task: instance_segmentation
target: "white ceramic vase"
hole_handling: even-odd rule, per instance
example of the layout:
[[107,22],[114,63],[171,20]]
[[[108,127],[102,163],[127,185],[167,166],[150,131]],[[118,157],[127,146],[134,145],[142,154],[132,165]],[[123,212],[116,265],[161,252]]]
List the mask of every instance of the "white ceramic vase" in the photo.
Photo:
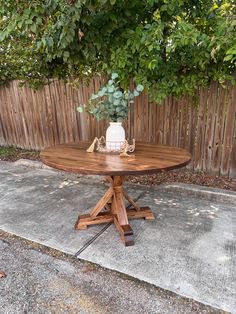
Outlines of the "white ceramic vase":
[[110,124],[106,131],[106,147],[107,151],[114,151],[119,152],[123,143],[124,143],[125,139],[125,131],[122,125],[122,122],[111,122],[108,124]]

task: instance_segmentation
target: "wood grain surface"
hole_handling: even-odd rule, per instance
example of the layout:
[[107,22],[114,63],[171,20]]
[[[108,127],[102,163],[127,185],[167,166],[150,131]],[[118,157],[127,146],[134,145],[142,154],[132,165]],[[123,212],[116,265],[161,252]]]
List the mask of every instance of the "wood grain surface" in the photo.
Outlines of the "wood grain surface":
[[40,154],[42,162],[51,167],[70,172],[86,174],[105,175],[109,175],[113,176],[118,175],[135,175],[152,173],[156,173],[164,169],[167,170],[178,168],[186,165],[191,159],[191,154],[183,149],[171,146],[164,145],[148,144],[150,143],[137,142],[135,152],[129,157],[120,157],[120,155],[95,152],[91,153],[85,152],[91,143],[92,142],[80,142],[76,143],[70,143],[58,145],[44,149]]

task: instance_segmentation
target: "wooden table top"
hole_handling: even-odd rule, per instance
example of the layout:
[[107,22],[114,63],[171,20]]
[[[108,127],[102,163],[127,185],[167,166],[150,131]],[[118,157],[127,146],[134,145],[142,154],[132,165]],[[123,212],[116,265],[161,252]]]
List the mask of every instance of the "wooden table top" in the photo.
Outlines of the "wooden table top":
[[191,160],[191,155],[184,149],[171,146],[136,142],[136,147],[134,153],[130,153],[131,157],[121,157],[116,154],[98,153],[100,152],[87,153],[86,150],[92,142],[78,142],[58,145],[47,148],[42,151],[40,155],[42,162],[51,167],[62,170],[77,173],[87,174],[106,175],[112,176],[117,175],[135,175],[153,173],[159,172],[163,169],[169,170],[185,166]]
[[149,143],[136,142],[136,148],[130,157],[121,157],[116,154],[111,154],[95,152],[89,153],[85,150],[90,146],[91,142],[78,142],[58,145],[44,149],[40,155],[42,162],[51,167],[70,172],[84,174],[107,175],[111,176],[118,175],[135,175],[152,173],[156,173],[164,169],[167,170],[178,168],[186,165],[191,159],[191,154],[183,149],[171,146],[151,144]]

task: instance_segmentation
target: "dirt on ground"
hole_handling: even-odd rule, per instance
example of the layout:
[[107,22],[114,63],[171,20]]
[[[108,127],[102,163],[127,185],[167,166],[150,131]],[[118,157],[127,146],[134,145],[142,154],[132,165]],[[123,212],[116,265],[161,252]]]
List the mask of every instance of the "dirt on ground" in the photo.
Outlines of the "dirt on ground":
[[229,179],[225,177],[216,176],[212,176],[202,172],[193,173],[192,171],[185,169],[180,169],[182,170],[163,171],[157,174],[140,176],[134,177],[129,177],[129,181],[133,183],[140,184],[151,185],[155,185],[167,183],[179,183],[194,184],[211,187],[216,188],[224,189],[234,191],[236,191],[236,179]]

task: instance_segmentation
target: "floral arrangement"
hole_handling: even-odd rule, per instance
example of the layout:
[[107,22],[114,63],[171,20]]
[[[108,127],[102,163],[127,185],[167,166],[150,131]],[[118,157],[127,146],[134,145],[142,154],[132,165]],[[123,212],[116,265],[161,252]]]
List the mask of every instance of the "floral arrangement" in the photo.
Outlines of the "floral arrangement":
[[83,112],[85,107],[86,111],[88,112],[99,120],[103,119],[107,119],[114,122],[121,122],[127,118],[129,110],[130,104],[134,102],[134,98],[140,95],[144,88],[142,84],[138,84],[132,93],[130,90],[121,90],[119,83],[119,78],[117,73],[112,73],[111,78],[107,83],[107,84],[101,87],[97,94],[92,94],[87,106],[78,106],[77,111]]

